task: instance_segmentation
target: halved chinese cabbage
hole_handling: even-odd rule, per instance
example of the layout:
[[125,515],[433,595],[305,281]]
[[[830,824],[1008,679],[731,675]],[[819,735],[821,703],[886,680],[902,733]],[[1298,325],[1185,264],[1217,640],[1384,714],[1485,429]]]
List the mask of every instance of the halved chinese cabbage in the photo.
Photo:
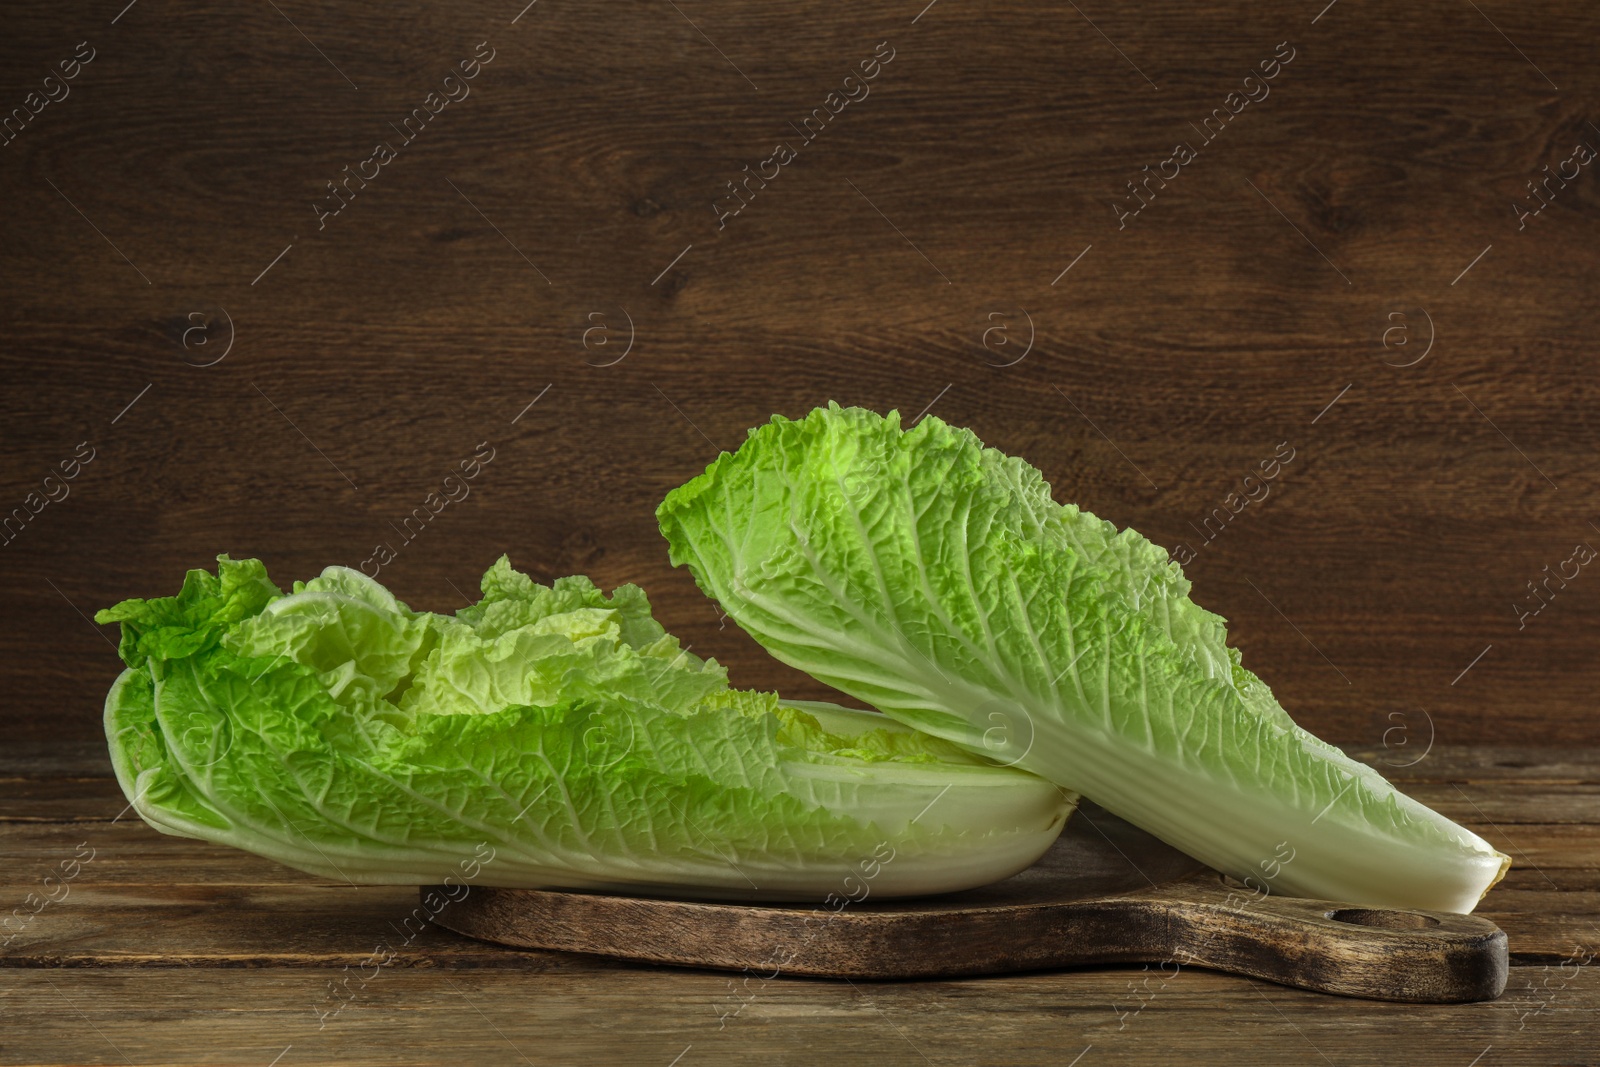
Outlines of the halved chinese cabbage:
[[501,559],[482,579],[483,600],[453,617],[413,611],[360,572],[334,566],[284,596],[258,561],[222,558],[216,574],[191,570],[178,597],[125,601],[97,618],[121,623],[124,670],[106,700],[106,727],[117,778],[138,814],[161,831],[231,845],[323,877],[370,883],[434,883],[471,868],[482,885],[627,891],[750,899],[856,898],[942,892],[994,882],[1030,865],[1057,837],[1076,798],[1026,772],[1001,767],[872,712],[782,702],[775,694],[732,690],[720,665],[691,655],[654,620],[643,590],[626,585],[608,597],[581,576],[539,585]]
[[796,422],[777,416],[664,500],[656,513],[676,564],[687,564],[702,589],[774,656],[922,731],[1036,773],[1084,796],[1226,874],[1284,893],[1374,905],[1470,912],[1510,862],[1480,837],[1397,791],[1378,774],[1298,727],[1227,642],[1224,620],[1192,603],[1182,570],[1146,538],[1054,500],[1039,471],[930,416],[903,432],[898,417],[831,404]]

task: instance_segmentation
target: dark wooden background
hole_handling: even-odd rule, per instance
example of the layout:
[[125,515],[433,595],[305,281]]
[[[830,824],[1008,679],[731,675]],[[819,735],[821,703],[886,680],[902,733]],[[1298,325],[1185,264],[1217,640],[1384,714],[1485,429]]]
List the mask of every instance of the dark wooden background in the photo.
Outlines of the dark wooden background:
[[[1520,631],[1513,603],[1584,540],[1599,546],[1595,445],[1598,166],[1590,165],[1521,233],[1511,203],[1583,139],[1600,148],[1594,51],[1600,15],[1589,3],[1142,3],[745,4],[721,0],[625,0],[381,5],[96,0],[7,11],[0,108],[13,108],[85,39],[97,56],[1,153],[0,511],[17,506],[83,440],[97,458],[0,553],[0,712],[8,738],[93,739],[116,657],[85,616],[126,596],[165,594],[219,552],[263,556],[280,583],[364,558],[482,440],[498,450],[464,502],[448,506],[382,575],[415,606],[453,611],[499,552],[543,580],[571,572],[647,587],[663,622],[746,684],[820,697],[822,688],[769,661],[668,561],[652,515],[657,500],[775,411],[795,417],[828,399],[914,415],[926,408],[1040,467],[1065,499],[1173,548],[1283,440],[1297,451],[1266,502],[1248,507],[1188,568],[1199,601],[1229,618],[1246,659],[1302,722],[1331,739],[1372,745],[1593,740],[1600,577],[1586,570]],[[311,204],[485,40],[496,58],[351,205],[319,231]],[[1145,164],[1155,165],[1285,40],[1295,60],[1123,231],[1109,204]],[[883,40],[894,61],[723,231],[712,204],[745,164],[757,164]]]

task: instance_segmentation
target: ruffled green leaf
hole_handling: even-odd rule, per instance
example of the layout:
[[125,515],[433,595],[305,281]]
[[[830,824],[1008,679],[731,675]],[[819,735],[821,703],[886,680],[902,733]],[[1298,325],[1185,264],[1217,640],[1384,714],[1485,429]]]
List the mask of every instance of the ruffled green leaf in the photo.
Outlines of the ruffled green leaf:
[[1192,603],[1181,569],[1147,539],[1053,500],[1040,472],[932,416],[903,432],[898,417],[830,405],[797,422],[777,417],[662,502],[657,514],[676,564],[687,564],[700,586],[774,656],[912,726],[1077,791],[1222,871],[1290,893],[1373,904],[1470,911],[1510,862],[1482,839],[1393,789],[1378,775],[1297,727],[1227,641],[1224,620]]
[[690,654],[653,619],[644,591],[628,585],[607,596],[581,576],[539,586],[502,559],[483,577],[483,600],[453,617],[413,611],[368,576],[337,566],[281,596],[258,563],[223,560],[219,577],[194,571],[176,599],[126,602],[105,615],[122,621],[129,666],[107,697],[106,728],[119,781],[142,817],[159,829],[243,848],[330,879],[387,883],[436,883],[471,866],[481,884],[630,890],[745,898],[821,898],[870,861],[873,892],[890,896],[962,888],[1004,877],[1031,863],[1057,836],[1074,800],[1033,775],[992,765],[878,715],[830,706],[784,704],[773,694],[732,691],[721,666]]

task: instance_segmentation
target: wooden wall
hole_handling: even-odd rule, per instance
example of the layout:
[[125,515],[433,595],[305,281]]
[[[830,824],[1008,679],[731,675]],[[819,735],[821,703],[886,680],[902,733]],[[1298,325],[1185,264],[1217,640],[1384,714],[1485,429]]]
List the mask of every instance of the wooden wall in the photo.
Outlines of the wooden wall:
[[[749,4],[720,0],[355,5],[288,0],[262,5],[100,0],[11,11],[0,50],[0,108],[41,106],[1,149],[0,509],[25,506],[84,441],[94,456],[0,551],[0,720],[11,738],[93,738],[117,659],[85,616],[126,596],[165,594],[219,552],[264,557],[281,583],[398,546],[382,577],[414,606],[453,611],[500,552],[543,580],[571,572],[644,585],[669,629],[731,667],[736,683],[822,697],[822,688],[766,659],[668,560],[652,516],[656,501],[774,412],[797,416],[826,400],[940,416],[1041,467],[1062,498],[1190,554],[1197,600],[1231,619],[1236,642],[1299,720],[1331,739],[1374,744],[1593,740],[1600,574],[1584,568],[1535,615],[1527,585],[1600,538],[1593,411],[1600,167],[1574,158],[1580,141],[1600,150],[1595,8],[1586,3],[1108,3],[939,2]],[[484,441],[495,451],[470,490],[406,544],[393,528]],[[1195,528],[1286,441],[1294,460],[1208,543]],[[401,121],[476,55],[475,75],[406,142]],[[748,167],[773,176],[734,214],[727,184]],[[49,75],[86,41],[94,57],[63,84]],[[1538,215],[1526,183],[1566,167]],[[1166,169],[1139,215],[1126,183]],[[365,170],[337,215],[326,183]],[[831,104],[844,108],[805,141],[801,121]]]

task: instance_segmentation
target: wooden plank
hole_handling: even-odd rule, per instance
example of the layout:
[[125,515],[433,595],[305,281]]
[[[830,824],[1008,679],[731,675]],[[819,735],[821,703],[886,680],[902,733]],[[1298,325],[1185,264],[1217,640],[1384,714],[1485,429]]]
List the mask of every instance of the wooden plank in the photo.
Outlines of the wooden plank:
[[119,821],[95,824],[26,822],[0,823],[0,854],[7,859],[5,878],[27,886],[51,874],[60,862],[94,849],[92,861],[83,865],[76,881],[86,884],[162,885],[167,884],[274,885],[313,884],[335,885],[343,883],[310,875],[243,851],[196,840],[163,835],[129,814]]
[[[1414,714],[1404,723],[1392,721],[1391,729],[1405,725],[1406,733],[1391,734],[1391,745],[1344,745],[1347,754],[1375,768],[1407,790],[1414,783],[1514,782],[1521,784],[1600,784],[1600,749],[1591,745],[1549,746],[1510,744],[1499,741],[1483,744],[1428,744],[1427,721]],[[1402,746],[1401,738],[1409,736],[1411,740]]]
[[1537,889],[1514,887],[1502,883],[1487,896],[1474,913],[1493,922],[1507,932],[1513,958],[1524,963],[1553,963],[1582,948],[1600,951],[1600,892],[1593,889],[1556,891],[1547,886]]
[[1508,828],[1529,824],[1595,825],[1600,819],[1600,784],[1532,782],[1516,783],[1472,781],[1463,783],[1407,782],[1400,784],[1404,792],[1457,822],[1474,827],[1492,825]]
[[[519,966],[522,956],[545,954],[486,944],[431,927],[421,936],[405,921],[417,906],[415,890],[405,887],[294,884],[251,886],[209,884],[139,885],[75,883],[59,903],[49,905],[28,921],[27,893],[40,893],[38,885],[16,884],[0,887],[5,902],[20,909],[17,937],[0,950],[0,966],[265,965],[296,966],[354,963],[381,943],[398,945],[409,936],[403,955],[407,965]],[[1600,889],[1561,891],[1502,886],[1493,891],[1476,913],[1506,930],[1513,959],[1523,963],[1554,963],[1580,946],[1600,947]]]
[[104,823],[117,818],[129,805],[119,785],[113,777],[52,776],[46,777],[0,777],[0,822],[53,822]]
[[419,1063],[423,1062],[632,1063],[735,1063],[996,1062],[1060,1066],[1092,1047],[1081,1065],[1169,1062],[1174,1048],[1197,1061],[1262,1065],[1378,1062],[1461,1067],[1492,1048],[1495,1062],[1518,1065],[1594,1062],[1592,1018],[1600,1003],[1600,985],[1592,966],[1564,976],[1555,969],[1516,968],[1508,997],[1496,1003],[1418,1007],[1319,996],[1186,969],[1171,977],[1133,969],[944,982],[842,983],[785,979],[731,982],[727,976],[647,968],[591,974],[531,971],[431,971],[390,967],[350,981],[348,1007],[323,1017],[343,1001],[327,991],[345,972],[184,968],[0,972],[0,999],[9,1017],[7,1055],[18,1062],[271,1062]]
[[90,738],[79,739],[65,738],[49,740],[29,739],[13,739],[0,749],[0,778],[11,779],[62,777],[91,777],[110,778],[113,773],[102,732]]
[[1526,889],[1533,892],[1551,891],[1561,893],[1600,890],[1600,871],[1582,868],[1535,868],[1525,864],[1519,865],[1514,862],[1499,886],[1509,889]]
[[1509,829],[1481,824],[1471,827],[1498,849],[1511,856],[1514,867],[1520,863],[1539,871],[1565,868],[1600,869],[1600,827],[1592,825],[1556,825],[1522,824]]
[[597,957],[526,951],[477,941],[410,919],[418,904],[415,887],[245,886],[159,886],[75,886],[65,899],[40,911],[0,953],[0,967],[65,967],[188,966],[281,967],[354,966],[384,945],[395,953],[391,966],[606,970],[626,965]]

